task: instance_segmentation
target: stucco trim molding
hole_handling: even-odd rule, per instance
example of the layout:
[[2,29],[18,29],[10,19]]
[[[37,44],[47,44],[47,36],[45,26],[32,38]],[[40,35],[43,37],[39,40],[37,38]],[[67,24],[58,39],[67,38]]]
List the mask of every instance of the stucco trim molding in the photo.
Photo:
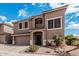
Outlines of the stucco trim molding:
[[15,34],[11,36],[18,36],[27,35],[31,35],[29,34]]

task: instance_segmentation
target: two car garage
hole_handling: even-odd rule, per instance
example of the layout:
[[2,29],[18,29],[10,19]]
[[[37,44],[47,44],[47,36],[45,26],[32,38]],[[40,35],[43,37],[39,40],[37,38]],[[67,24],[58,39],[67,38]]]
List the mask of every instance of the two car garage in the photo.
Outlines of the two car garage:
[[30,35],[25,35],[21,36],[15,36],[15,44],[18,45],[30,45]]

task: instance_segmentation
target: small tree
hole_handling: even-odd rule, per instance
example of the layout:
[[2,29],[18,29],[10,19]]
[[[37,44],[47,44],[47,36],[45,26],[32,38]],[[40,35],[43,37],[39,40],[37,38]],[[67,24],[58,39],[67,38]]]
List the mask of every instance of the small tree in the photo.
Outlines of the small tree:
[[56,46],[60,46],[63,42],[63,40],[61,36],[55,36],[57,35],[53,36],[54,44],[55,42]]

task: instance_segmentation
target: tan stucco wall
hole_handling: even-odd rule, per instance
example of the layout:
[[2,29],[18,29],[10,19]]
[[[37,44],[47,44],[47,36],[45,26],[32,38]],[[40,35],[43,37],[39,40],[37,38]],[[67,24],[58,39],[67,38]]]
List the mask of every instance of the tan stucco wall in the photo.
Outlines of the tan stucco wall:
[[[14,34],[16,34],[16,33],[26,33],[26,32],[29,32],[29,28],[28,29],[20,29],[18,27],[19,26],[19,22],[16,23],[14,23]],[[24,23],[25,21],[21,22]],[[31,24],[31,21],[29,22]],[[27,21],[27,20],[26,20]],[[31,26],[31,25],[30,26]]]
[[47,19],[53,18],[57,17],[62,16],[62,29],[58,29],[54,30],[56,29],[52,30],[54,29],[50,30],[47,29],[47,39],[52,39],[53,36],[57,34],[58,35],[62,35],[63,38],[64,36],[64,16],[66,9],[61,9],[63,10],[53,11],[55,12],[50,12],[45,14],[45,20],[46,20],[45,24],[45,28],[47,28]]
[[[35,28],[35,24],[34,23],[35,19],[41,17],[43,20],[44,23],[44,19],[43,15],[40,15],[33,18],[34,19],[29,20],[28,19],[29,28],[27,29],[23,29],[19,30],[18,27],[18,26],[20,22],[19,22],[15,23],[14,24],[14,31],[15,35],[17,33],[23,33],[30,32],[30,30],[34,30]],[[21,21],[22,24],[28,20],[25,20],[23,21]]]

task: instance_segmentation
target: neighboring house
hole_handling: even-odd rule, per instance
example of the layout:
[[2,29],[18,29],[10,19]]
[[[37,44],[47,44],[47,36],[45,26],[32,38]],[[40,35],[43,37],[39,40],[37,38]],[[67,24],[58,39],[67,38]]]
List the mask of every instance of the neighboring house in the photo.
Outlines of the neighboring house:
[[79,40],[79,36],[75,36],[75,38]]
[[13,34],[12,26],[8,24],[2,23],[0,23],[0,43],[6,44],[10,44],[12,40],[11,39],[11,34]]
[[51,41],[53,37],[53,36],[58,35],[62,36],[63,39],[64,37],[64,15],[67,8],[67,5],[65,6],[54,9],[50,11],[47,11],[40,15],[32,17],[31,18],[19,21],[13,23],[14,25],[14,34],[12,35],[13,37],[13,44],[22,45],[30,45],[34,44],[39,45],[45,45],[46,44],[46,40]]

